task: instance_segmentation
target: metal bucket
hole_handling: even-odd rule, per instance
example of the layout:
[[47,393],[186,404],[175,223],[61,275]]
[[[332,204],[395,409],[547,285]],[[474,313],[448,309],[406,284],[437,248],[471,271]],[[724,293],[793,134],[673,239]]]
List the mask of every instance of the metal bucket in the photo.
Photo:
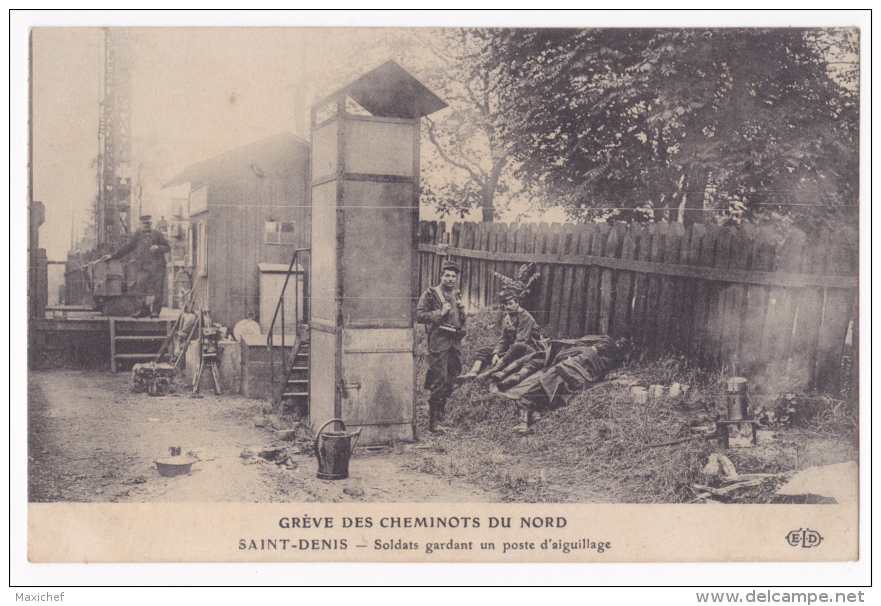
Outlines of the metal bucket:
[[192,466],[196,459],[180,455],[164,457],[154,460],[154,464],[159,474],[164,477],[170,477],[189,474]]
[[732,377],[727,382],[726,402],[729,421],[748,419],[747,404],[747,379],[742,377]]
[[[350,457],[362,429],[354,433],[345,433],[345,425],[341,419],[330,419],[316,433],[314,444],[318,465],[317,478],[328,480],[344,479],[348,477],[348,467]],[[332,432],[322,433],[323,429],[332,423],[339,423],[342,430]]]

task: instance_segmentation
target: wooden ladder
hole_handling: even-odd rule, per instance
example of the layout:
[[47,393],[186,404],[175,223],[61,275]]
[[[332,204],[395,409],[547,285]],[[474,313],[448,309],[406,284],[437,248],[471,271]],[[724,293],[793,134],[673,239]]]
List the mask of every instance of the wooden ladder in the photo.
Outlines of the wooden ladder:
[[[126,361],[149,361],[155,359],[172,328],[173,320],[145,318],[141,319],[129,318],[118,318],[110,317],[110,352],[111,372],[116,373],[121,362]],[[163,359],[169,358],[167,347]]]

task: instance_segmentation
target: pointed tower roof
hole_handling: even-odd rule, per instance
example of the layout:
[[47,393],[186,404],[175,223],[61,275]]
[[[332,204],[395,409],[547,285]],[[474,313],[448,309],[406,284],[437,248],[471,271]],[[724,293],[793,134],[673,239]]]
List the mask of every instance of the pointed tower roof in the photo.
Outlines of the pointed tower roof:
[[444,108],[448,105],[397,63],[390,60],[364,75],[335,93],[331,97],[344,93],[350,97],[374,116],[394,118],[420,118]]

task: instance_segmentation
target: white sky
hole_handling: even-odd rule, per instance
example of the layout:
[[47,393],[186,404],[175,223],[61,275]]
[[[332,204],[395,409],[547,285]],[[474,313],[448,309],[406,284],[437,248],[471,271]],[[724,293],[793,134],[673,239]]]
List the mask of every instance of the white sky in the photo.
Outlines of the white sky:
[[[157,215],[168,214],[168,199],[186,195],[187,187],[163,191],[160,186],[189,165],[284,130],[297,131],[295,100],[298,87],[303,86],[304,109],[320,87],[325,86],[327,72],[346,61],[346,44],[339,40],[349,32],[286,28],[213,29],[205,28],[152,28],[131,30],[132,64],[132,93],[133,179],[140,168],[143,212]],[[47,220],[41,230],[41,245],[46,248],[50,259],[63,259],[70,245],[72,223],[78,234],[87,220],[96,191],[96,170],[93,163],[99,152],[98,128],[104,31],[96,28],[40,28],[33,31],[34,81],[34,197],[46,204]],[[350,32],[355,36],[370,35],[369,31]],[[307,125],[305,111],[299,125]],[[362,63],[371,57],[358,57]]]

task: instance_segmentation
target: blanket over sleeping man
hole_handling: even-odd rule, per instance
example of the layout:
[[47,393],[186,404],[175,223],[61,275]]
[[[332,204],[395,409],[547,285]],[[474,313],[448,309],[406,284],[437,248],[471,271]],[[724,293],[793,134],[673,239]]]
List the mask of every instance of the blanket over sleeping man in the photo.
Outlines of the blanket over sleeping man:
[[577,339],[565,340],[551,340],[547,349],[520,359],[517,365],[521,367],[499,383],[498,387],[508,399],[515,400],[522,411],[517,431],[523,431],[531,421],[530,413],[558,407],[567,404],[573,395],[582,391],[584,387],[603,379],[606,373],[618,365],[623,358],[622,351],[610,337],[603,335],[589,335]]

